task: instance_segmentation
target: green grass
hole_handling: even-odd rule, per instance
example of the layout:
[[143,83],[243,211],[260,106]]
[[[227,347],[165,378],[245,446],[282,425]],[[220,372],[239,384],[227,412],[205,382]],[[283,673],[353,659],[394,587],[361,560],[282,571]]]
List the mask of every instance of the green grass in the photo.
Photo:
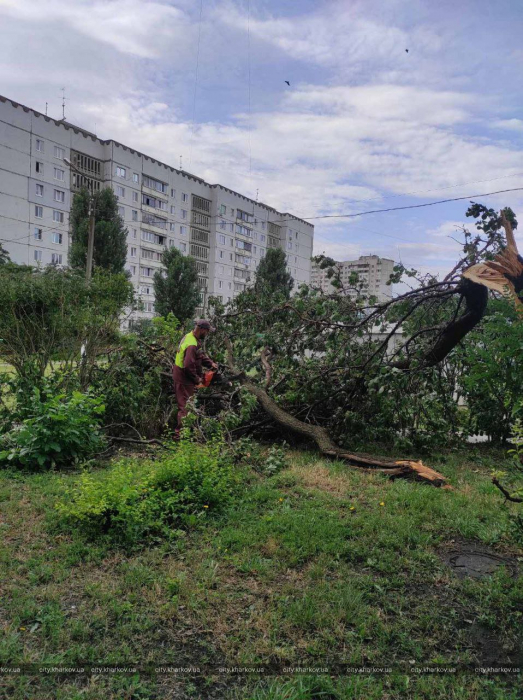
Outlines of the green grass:
[[523,554],[511,534],[508,509],[490,482],[489,471],[503,460],[502,454],[475,447],[466,453],[451,453],[426,461],[447,475],[455,490],[446,491],[406,481],[392,481],[319,459],[315,453],[293,453],[290,467],[267,480],[255,476],[224,515],[202,517],[203,524],[172,544],[146,548],[132,555],[56,527],[53,505],[74,475],[53,473],[42,475],[0,474],[0,663],[95,664],[248,665],[259,663],[318,665],[328,659],[356,665],[395,665],[393,675],[330,677],[291,676],[260,680],[252,676],[193,679],[168,676],[98,676],[89,680],[24,677],[0,679],[0,697],[37,700],[121,700],[125,698],[218,698],[230,700],[388,699],[413,698],[471,700],[477,698],[517,700],[521,678],[460,673],[450,676],[415,675],[408,669],[421,663],[472,663],[482,658],[470,630],[478,622],[509,651],[521,644],[523,581],[500,571],[486,580],[457,579],[443,563],[438,551],[454,540],[481,542],[502,553]]

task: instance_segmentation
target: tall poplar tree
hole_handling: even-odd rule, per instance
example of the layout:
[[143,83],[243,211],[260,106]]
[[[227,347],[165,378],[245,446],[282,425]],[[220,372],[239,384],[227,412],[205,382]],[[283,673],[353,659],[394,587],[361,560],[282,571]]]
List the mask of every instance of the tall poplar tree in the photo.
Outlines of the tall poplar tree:
[[[95,229],[94,242],[93,269],[102,268],[114,274],[124,272],[127,255],[127,229],[118,211],[118,200],[111,188],[105,188],[98,193],[94,194]],[[85,271],[86,266],[89,223],[89,206],[90,194],[87,189],[83,189],[74,195],[70,217],[72,240],[69,252],[69,262],[72,268]]]

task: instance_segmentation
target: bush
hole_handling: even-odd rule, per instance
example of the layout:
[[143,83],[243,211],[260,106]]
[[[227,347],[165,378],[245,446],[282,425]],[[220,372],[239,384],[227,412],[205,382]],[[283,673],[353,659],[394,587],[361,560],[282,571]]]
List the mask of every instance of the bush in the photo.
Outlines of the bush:
[[176,319],[171,314],[167,319],[155,318],[147,325],[143,324],[138,332],[119,336],[117,346],[109,352],[105,362],[99,365],[93,374],[91,386],[94,392],[105,397],[107,423],[112,425],[111,435],[118,434],[118,426],[131,426],[147,437],[157,437],[164,431],[173,414],[173,385],[170,370],[182,332]]
[[68,491],[56,507],[64,520],[91,535],[106,533],[115,541],[125,544],[135,545],[152,538],[176,538],[180,533],[181,528],[195,525],[207,512],[220,509],[229,501],[240,480],[238,472],[218,445],[202,446],[181,442],[173,454],[160,460],[147,462],[128,459],[120,460],[109,470],[95,474],[87,472],[80,477],[76,485]]
[[282,446],[274,445],[267,451],[262,448],[260,444],[250,438],[241,438],[233,443],[233,449],[235,458],[239,461],[247,465],[260,474],[270,477],[276,474],[286,467],[286,455],[285,451],[286,443],[284,442]]
[[105,409],[102,400],[76,391],[70,396],[59,394],[48,398],[43,396],[38,388],[34,388],[32,395],[32,403],[31,414],[4,434],[0,440],[0,466],[11,466],[44,469],[67,466],[89,458],[101,450],[104,444],[104,439],[100,432],[100,421]]

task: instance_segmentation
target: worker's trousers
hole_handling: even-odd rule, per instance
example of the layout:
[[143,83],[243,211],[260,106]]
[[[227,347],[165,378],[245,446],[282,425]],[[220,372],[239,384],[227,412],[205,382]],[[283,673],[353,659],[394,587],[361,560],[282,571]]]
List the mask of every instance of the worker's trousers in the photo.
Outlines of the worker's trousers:
[[186,405],[188,400],[193,396],[196,390],[196,385],[180,383],[175,381],[174,386],[175,394],[178,408],[177,419],[177,426],[174,433],[175,440],[179,440],[182,427],[183,420],[187,413]]

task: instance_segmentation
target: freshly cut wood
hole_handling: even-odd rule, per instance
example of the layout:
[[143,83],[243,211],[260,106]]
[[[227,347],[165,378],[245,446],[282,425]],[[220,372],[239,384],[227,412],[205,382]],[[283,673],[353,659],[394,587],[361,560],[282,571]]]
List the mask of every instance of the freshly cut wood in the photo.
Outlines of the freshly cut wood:
[[464,271],[463,277],[502,294],[510,294],[519,306],[523,304],[518,294],[521,289],[521,281],[523,277],[523,260],[519,254],[511,225],[503,211],[500,216],[506,233],[507,247],[495,257],[494,261],[489,261],[477,264]]

